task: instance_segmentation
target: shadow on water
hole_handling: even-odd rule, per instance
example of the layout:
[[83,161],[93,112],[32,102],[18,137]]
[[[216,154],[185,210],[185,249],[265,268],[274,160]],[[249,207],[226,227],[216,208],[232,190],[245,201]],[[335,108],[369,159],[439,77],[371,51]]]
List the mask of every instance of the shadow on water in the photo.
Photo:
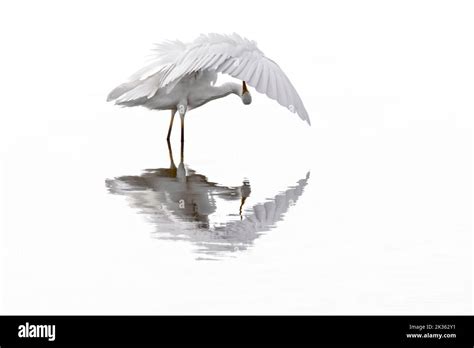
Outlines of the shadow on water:
[[[232,252],[249,248],[260,235],[274,227],[302,194],[309,178],[309,172],[293,186],[289,186],[286,190],[279,192],[264,202],[248,207],[244,204],[251,193],[250,181],[244,180],[241,186],[234,187],[222,185],[208,181],[207,177],[184,165],[183,160],[183,147],[181,149],[179,166],[175,165],[171,145],[168,141],[170,163],[169,168],[147,169],[140,175],[118,177],[106,180],[106,185],[110,193],[123,195],[128,198],[130,206],[135,208],[156,226],[156,237],[163,240],[188,241],[194,244],[197,248],[198,259],[217,259],[232,255]],[[219,214],[218,207],[229,206],[233,207],[231,213]]]

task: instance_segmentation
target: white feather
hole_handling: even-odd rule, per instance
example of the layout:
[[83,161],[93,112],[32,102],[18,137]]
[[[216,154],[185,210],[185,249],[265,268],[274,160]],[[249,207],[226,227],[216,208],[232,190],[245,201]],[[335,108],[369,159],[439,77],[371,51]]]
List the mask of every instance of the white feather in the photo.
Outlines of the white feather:
[[[276,100],[280,105],[293,110],[304,120],[310,123],[309,117],[300,97],[286,75],[276,63],[265,56],[258,48],[255,42],[242,37],[234,33],[230,35],[213,34],[201,35],[191,43],[184,43],[180,41],[167,41],[156,45],[150,64],[136,72],[130,79],[130,90],[120,86],[109,96],[119,100],[134,100],[145,97],[150,98],[160,89],[165,87],[168,94],[183,78],[188,78],[190,74],[199,71],[210,71],[227,74],[235,78],[245,81],[259,92],[265,94],[270,98]],[[135,86],[137,80],[141,80],[144,82]],[[117,96],[124,89],[124,94]]]

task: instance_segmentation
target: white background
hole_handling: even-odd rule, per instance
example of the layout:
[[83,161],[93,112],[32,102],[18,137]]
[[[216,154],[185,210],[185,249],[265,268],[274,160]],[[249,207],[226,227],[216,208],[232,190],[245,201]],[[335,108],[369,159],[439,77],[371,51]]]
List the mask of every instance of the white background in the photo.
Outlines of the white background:
[[[1,293],[0,314],[472,314],[472,127],[474,86],[473,5],[468,1],[239,1],[13,1],[0,4],[0,86],[2,99],[0,115],[0,193]],[[139,108],[123,109],[104,102],[109,91],[143,65],[152,43],[167,39],[191,40],[202,32],[235,33],[257,41],[261,50],[283,68],[299,92],[313,121],[311,128],[273,101],[253,91],[253,104],[245,107],[236,97],[219,100],[187,114],[186,163],[211,180],[226,185],[239,185],[245,177],[251,181],[253,199],[262,201],[293,184],[311,170],[311,179],[302,197],[278,226],[256,240],[254,247],[220,261],[197,261],[191,244],[152,239],[153,226],[129,207],[125,198],[108,194],[103,180],[122,175],[138,175],[143,169],[167,166],[165,137],[169,115]]]

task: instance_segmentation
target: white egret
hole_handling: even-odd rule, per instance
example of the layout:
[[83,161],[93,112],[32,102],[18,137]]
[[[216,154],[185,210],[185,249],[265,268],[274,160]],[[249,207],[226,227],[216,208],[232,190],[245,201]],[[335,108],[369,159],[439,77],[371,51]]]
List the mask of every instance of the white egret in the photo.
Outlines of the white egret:
[[[259,50],[255,42],[241,37],[235,33],[231,35],[212,34],[202,35],[192,42],[186,43],[179,41],[167,41],[157,45],[151,63],[132,75],[128,81],[115,88],[108,96],[107,101],[115,100],[116,104],[124,106],[143,106],[150,109],[163,110],[171,110],[171,118],[167,138],[169,141],[175,114],[178,110],[181,120],[181,142],[184,142],[184,117],[187,112],[208,102],[232,94],[238,95],[247,106],[252,100],[247,84],[255,88],[258,92],[263,93],[291,111],[310,124],[310,119],[300,97],[288,78],[278,65]],[[215,87],[218,73],[227,74],[242,81],[242,85],[229,82]]]

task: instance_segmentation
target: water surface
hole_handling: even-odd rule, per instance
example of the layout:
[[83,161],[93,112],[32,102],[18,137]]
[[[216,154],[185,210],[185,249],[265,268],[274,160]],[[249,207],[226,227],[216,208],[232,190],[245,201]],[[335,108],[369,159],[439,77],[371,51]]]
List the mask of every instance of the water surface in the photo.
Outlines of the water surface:
[[183,149],[181,149],[179,165],[175,164],[172,147],[168,141],[169,165],[163,168],[147,169],[137,175],[126,175],[106,180],[106,186],[110,193],[126,196],[131,207],[144,216],[155,228],[154,236],[159,239],[193,243],[198,259],[216,259],[229,256],[235,251],[244,250],[252,246],[255,239],[274,228],[284,218],[303,193],[308,181],[310,173],[306,173],[299,181],[290,185],[263,201],[249,206],[246,202],[252,191],[249,179],[244,179],[241,186],[231,186],[209,181],[206,175],[199,173],[183,162]]

